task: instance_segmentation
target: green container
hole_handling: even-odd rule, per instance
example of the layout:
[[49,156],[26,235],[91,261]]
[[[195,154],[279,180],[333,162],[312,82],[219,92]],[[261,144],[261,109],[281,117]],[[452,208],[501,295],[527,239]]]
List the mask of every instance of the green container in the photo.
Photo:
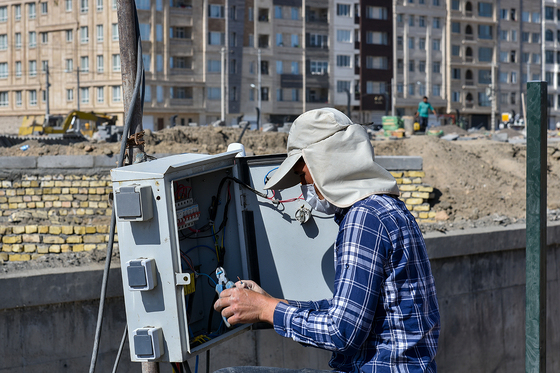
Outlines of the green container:
[[400,128],[404,128],[404,124],[403,120],[399,117],[393,116],[383,116],[382,119],[382,124],[385,136],[391,136],[392,132],[395,131]]

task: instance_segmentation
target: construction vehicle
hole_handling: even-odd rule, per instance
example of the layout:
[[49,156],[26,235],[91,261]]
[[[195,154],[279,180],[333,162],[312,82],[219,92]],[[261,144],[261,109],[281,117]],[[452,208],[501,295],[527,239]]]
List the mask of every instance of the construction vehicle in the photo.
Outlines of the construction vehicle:
[[77,134],[79,133],[91,139],[93,135],[101,125],[106,125],[112,126],[116,124],[117,116],[112,116],[105,114],[92,112],[72,111],[66,117],[58,115],[49,116],[41,115],[34,115],[24,116],[21,127],[19,129],[19,135],[22,136],[40,134],[63,134],[72,133]]

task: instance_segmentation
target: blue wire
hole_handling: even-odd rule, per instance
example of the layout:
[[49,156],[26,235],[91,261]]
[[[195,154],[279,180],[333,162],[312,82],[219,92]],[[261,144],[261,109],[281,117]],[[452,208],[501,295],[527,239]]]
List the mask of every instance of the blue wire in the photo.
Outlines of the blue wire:
[[197,245],[191,248],[185,252],[184,251],[184,255],[186,255],[191,251],[197,248],[201,247],[206,248],[210,250],[214,253],[215,253],[215,249],[209,246],[201,244],[202,245]]
[[195,373],[198,373],[199,356],[200,355],[196,355],[195,366]]
[[266,184],[267,178],[269,174],[273,171],[278,169],[280,167],[277,167],[272,169],[265,175],[264,180],[264,184]]
[[215,282],[212,278],[212,277],[205,273],[199,272],[197,272],[197,275],[203,275],[207,277],[211,280],[215,287],[216,286],[217,286],[216,280]]

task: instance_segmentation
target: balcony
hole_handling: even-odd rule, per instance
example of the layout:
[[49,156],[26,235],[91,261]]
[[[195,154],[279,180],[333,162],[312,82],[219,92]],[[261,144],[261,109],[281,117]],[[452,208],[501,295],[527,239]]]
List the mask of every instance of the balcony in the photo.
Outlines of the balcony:
[[280,83],[282,88],[302,88],[303,86],[303,76],[300,74],[282,74]]
[[465,85],[468,86],[474,86],[474,80],[472,79],[466,79],[465,81]]
[[260,8],[258,14],[258,21],[261,22],[269,22],[269,9],[267,8]]
[[309,23],[313,23],[328,24],[328,8],[314,8],[308,7],[306,10],[306,21]]

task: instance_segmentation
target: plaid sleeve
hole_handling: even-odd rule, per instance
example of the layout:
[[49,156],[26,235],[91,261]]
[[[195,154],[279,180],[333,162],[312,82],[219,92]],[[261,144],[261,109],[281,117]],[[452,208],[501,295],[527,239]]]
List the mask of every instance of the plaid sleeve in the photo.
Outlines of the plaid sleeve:
[[331,304],[331,300],[328,300],[324,299],[326,300],[314,301],[304,301],[288,300],[288,304],[295,307],[307,309],[320,310],[325,310],[329,308]]
[[280,335],[288,337],[298,342],[334,351],[350,354],[357,351],[369,335],[378,301],[379,293],[384,277],[384,265],[390,245],[387,233],[383,228],[378,218],[366,209],[358,207],[350,210],[344,219],[337,238],[336,247],[336,259],[335,292],[328,308],[324,309],[298,307],[298,302],[288,305],[281,303],[276,307],[274,315],[274,328]]

